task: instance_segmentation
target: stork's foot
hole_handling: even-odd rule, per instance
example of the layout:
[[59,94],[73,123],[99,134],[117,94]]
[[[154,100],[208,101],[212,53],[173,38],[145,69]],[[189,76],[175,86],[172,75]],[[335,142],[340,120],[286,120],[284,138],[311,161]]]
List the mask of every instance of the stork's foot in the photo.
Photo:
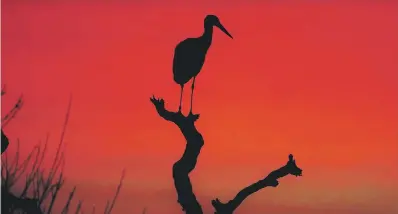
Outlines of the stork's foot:
[[199,117],[201,115],[197,114],[193,114],[192,111],[190,111],[187,117],[194,120],[195,122]]

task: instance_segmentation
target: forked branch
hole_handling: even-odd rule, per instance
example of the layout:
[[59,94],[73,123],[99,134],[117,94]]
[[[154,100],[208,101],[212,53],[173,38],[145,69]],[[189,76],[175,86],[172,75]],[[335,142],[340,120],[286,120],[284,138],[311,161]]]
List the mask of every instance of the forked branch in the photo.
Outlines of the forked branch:
[[280,168],[273,171],[267,176],[263,179],[256,182],[244,188],[231,200],[227,203],[223,203],[217,198],[214,200],[212,200],[212,204],[216,211],[215,214],[232,214],[247,197],[256,192],[266,187],[275,187],[279,185],[278,179],[288,175],[301,176],[302,174],[302,170],[296,164],[292,154],[289,155],[289,160],[286,165],[285,165]]
[[186,140],[186,148],[181,158],[174,164],[172,169],[174,182],[178,197],[178,202],[186,214],[201,214],[203,213],[201,205],[199,204],[193,191],[189,176],[189,173],[194,170],[199,155],[204,142],[203,138],[196,128],[194,123],[200,116],[191,114],[185,117],[181,112],[172,112],[165,109],[165,104],[163,99],[158,99],[153,96],[150,100],[154,105],[160,117],[161,117],[168,121],[172,122],[178,126]]

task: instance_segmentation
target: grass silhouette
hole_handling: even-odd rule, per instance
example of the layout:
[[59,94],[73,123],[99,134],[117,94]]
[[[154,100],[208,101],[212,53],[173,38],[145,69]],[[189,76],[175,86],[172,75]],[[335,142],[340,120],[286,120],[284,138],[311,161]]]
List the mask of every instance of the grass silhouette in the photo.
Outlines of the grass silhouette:
[[[21,160],[20,153],[20,144],[17,140],[17,149],[12,160],[9,154],[4,153],[8,147],[9,141],[7,137],[3,132],[3,129],[22,107],[22,98],[20,98],[12,110],[2,118],[2,140],[1,185],[1,213],[8,213],[49,214],[53,212],[54,204],[57,202],[60,191],[64,186],[65,178],[63,171],[65,162],[64,139],[70,113],[71,105],[71,98],[70,100],[61,136],[54,159],[49,169],[44,169],[42,165],[47,153],[48,144],[49,140],[48,135],[44,144],[38,144],[32,149],[24,160]],[[75,208],[71,208],[71,203],[74,199],[76,187],[74,187],[66,201],[62,209],[61,214],[76,213],[81,213],[83,201],[79,200]],[[125,174],[124,170],[115,194],[112,200],[108,201],[103,212],[106,214],[110,214],[115,206],[116,200],[120,192]],[[14,189],[15,185],[22,182],[24,183],[22,190],[17,194]],[[1,92],[1,96],[5,94],[4,87]],[[95,213],[95,207],[91,213]],[[21,177],[25,177],[24,181]]]

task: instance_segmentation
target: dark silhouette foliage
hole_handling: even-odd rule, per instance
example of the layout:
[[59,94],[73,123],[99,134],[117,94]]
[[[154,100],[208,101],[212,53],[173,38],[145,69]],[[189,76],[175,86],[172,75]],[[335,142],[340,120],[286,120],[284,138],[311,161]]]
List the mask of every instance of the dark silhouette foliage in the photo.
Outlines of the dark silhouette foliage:
[[[65,182],[65,177],[63,172],[63,168],[65,163],[64,148],[64,138],[71,108],[71,100],[70,100],[61,136],[56,153],[55,157],[49,169],[45,169],[42,164],[46,156],[49,140],[48,135],[44,144],[36,145],[23,161],[19,152],[20,141],[17,141],[17,151],[13,156],[12,160],[6,151],[10,142],[8,138],[3,131],[4,126],[12,119],[13,119],[22,106],[22,98],[20,98],[12,110],[2,118],[2,134],[1,143],[2,147],[1,186],[1,213],[16,213],[20,212],[30,214],[49,214],[53,212],[54,205],[58,199],[59,193]],[[63,207],[61,214],[67,214],[72,212],[77,213],[81,213],[83,201],[79,200],[75,209],[71,207],[71,203],[74,198],[76,187],[74,187]],[[114,207],[121,188],[125,173],[123,170],[122,177],[112,200],[107,202],[104,212],[106,214],[110,214]],[[15,184],[22,182],[24,183],[22,191],[18,192],[14,191]],[[6,92],[2,90],[2,96]],[[25,176],[24,180],[20,179]],[[96,211],[93,208],[93,213]]]

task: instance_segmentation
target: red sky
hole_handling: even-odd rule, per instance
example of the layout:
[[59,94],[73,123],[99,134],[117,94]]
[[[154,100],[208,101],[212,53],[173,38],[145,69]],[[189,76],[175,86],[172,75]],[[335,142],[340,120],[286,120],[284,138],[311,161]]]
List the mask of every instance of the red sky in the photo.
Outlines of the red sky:
[[[343,1],[235,1],[231,5],[228,0],[212,1],[88,1],[46,1],[42,0],[20,1],[2,0],[2,45],[2,83],[7,85],[8,94],[2,97],[2,114],[14,104],[20,93],[24,93],[25,105],[14,121],[5,130],[12,141],[20,138],[26,152],[49,132],[53,150],[57,143],[67,107],[69,95],[73,94],[72,112],[66,138],[67,143],[66,190],[71,190],[73,185],[78,185],[78,197],[83,199],[87,210],[94,202],[100,210],[106,199],[111,197],[116,187],[123,168],[127,168],[127,177],[114,213],[139,213],[144,207],[148,207],[148,213],[162,214],[181,213],[177,203],[171,175],[171,166],[182,154],[185,142],[177,127],[159,118],[148,98],[153,94],[165,98],[168,109],[178,110],[179,88],[172,80],[172,58],[175,45],[184,38],[199,36],[203,29],[203,19],[206,14],[216,14],[234,37],[233,41],[217,29],[204,67],[197,79],[193,111],[202,115],[197,125],[206,140],[196,169],[191,175],[194,188],[206,210],[210,210],[210,200],[216,196],[228,201],[242,187],[263,177],[286,162],[288,153],[294,153],[298,165],[305,170],[302,178],[284,177],[277,188],[267,188],[249,198],[236,213],[289,213],[390,214],[398,211],[398,206],[393,202],[398,196],[398,61],[398,2],[393,0]],[[184,112],[189,111],[189,90],[184,91]]]

